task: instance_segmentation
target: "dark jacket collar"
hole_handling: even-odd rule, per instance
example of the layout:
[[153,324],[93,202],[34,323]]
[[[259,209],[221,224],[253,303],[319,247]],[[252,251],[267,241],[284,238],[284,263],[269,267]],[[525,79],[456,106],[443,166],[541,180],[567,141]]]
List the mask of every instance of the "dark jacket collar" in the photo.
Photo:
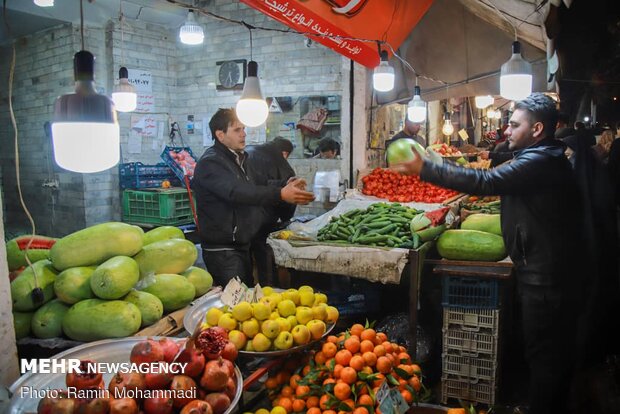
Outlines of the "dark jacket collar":
[[565,150],[566,145],[562,141],[552,138],[547,137],[527,147],[520,150],[514,152],[515,156],[529,150],[534,150],[542,147],[546,147],[554,153],[563,154]]

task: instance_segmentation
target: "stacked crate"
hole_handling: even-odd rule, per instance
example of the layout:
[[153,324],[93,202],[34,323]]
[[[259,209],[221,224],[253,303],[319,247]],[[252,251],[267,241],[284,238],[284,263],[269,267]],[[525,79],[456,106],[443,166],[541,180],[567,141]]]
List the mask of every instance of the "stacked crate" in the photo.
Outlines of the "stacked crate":
[[119,164],[119,184],[121,189],[133,189],[156,188],[162,187],[163,181],[168,181],[171,186],[181,186],[181,181],[176,177],[175,173],[168,165],[161,163],[154,165],[146,165],[138,162],[127,163]]
[[442,402],[446,403],[451,398],[494,405],[497,388],[499,355],[498,350],[499,326],[499,280],[456,276],[445,276],[442,282],[443,327],[442,374]]

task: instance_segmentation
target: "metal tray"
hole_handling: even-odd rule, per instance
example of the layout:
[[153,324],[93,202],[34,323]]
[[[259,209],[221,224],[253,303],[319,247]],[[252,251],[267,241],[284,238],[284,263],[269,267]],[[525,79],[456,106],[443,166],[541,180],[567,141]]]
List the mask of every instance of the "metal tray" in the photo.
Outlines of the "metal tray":
[[[135,344],[146,339],[145,337],[126,337],[128,338],[111,339],[92,342],[75,347],[51,357],[53,359],[67,359],[71,358],[92,360],[98,362],[115,363],[128,362],[131,350]],[[37,413],[38,398],[20,397],[20,387],[30,387],[38,392],[51,389],[66,389],[65,374],[35,374],[29,373],[21,376],[8,388],[12,395],[8,409],[7,414]],[[235,364],[235,374],[237,382],[237,392],[229,407],[224,414],[230,414],[239,402],[243,389],[243,382],[242,373]],[[107,385],[114,374],[104,374],[104,379]],[[149,337],[157,340],[163,337]]]
[[[208,310],[213,307],[220,307],[224,306],[220,299],[220,294],[197,300],[190,304],[190,308],[185,315],[183,321],[185,329],[192,335],[198,325],[202,323]],[[303,350],[312,346],[321,340],[315,340],[306,344],[297,346],[284,350],[280,350],[260,352],[256,351],[252,352],[239,350],[239,354],[258,357],[276,357]],[[327,324],[323,337],[328,336],[335,326],[335,324]],[[274,291],[279,292],[285,291],[282,289],[274,289]]]

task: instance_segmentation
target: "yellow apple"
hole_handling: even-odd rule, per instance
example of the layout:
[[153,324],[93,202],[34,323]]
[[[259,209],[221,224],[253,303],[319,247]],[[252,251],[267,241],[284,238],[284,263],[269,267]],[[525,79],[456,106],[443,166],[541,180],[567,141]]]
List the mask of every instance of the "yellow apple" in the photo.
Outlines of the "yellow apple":
[[299,292],[295,289],[289,289],[282,293],[282,294],[283,299],[288,299],[292,301],[296,306],[300,304],[300,297]]
[[285,349],[289,349],[292,347],[293,343],[293,337],[291,333],[287,331],[283,332],[280,332],[277,337],[274,341],[274,345],[276,349],[285,350]]
[[246,335],[242,332],[238,330],[233,330],[228,333],[229,337],[229,341],[233,343],[236,347],[239,350],[244,348],[247,342],[247,338]]
[[269,350],[271,346],[271,340],[267,337],[261,333],[258,333],[252,340],[252,346],[255,351],[262,352]]
[[251,318],[252,316],[252,305],[246,301],[242,301],[233,307],[232,312],[233,317],[238,321],[242,322]]
[[301,295],[302,292],[307,292],[314,293],[314,289],[310,286],[306,285],[304,285],[300,287],[298,289]]
[[269,286],[264,286],[266,287],[261,287],[262,291],[264,296],[268,296],[275,292],[274,291],[273,287]]
[[291,329],[295,326],[298,325],[298,322],[295,316],[291,315],[286,318],[290,325]]
[[205,318],[207,323],[212,326],[216,326],[218,323],[219,319],[223,313],[220,309],[213,307],[208,310],[206,314],[206,318]]
[[306,325],[298,325],[292,328],[291,333],[293,337],[294,343],[297,345],[305,345],[310,341],[311,337],[311,333]]
[[275,308],[276,310],[277,302],[272,296],[265,296],[258,301],[261,303],[263,303],[269,306],[269,307],[272,312]]
[[267,320],[262,323],[261,327],[261,331],[267,338],[272,339],[276,338],[280,331],[280,324],[275,320]]
[[271,312],[271,308],[270,305],[263,302],[252,303],[253,316],[258,320],[261,321],[269,318]]
[[313,313],[311,308],[305,306],[301,306],[296,308],[296,312],[295,316],[299,324],[303,324],[303,325],[307,324],[310,320],[314,319],[313,317]]
[[278,303],[277,307],[279,314],[283,317],[287,317],[291,315],[294,315],[296,311],[296,306],[294,302],[289,299],[285,299]]
[[325,294],[321,293],[315,293],[315,298],[314,305],[316,305],[320,303],[327,303],[327,297]]
[[252,318],[248,320],[241,323],[241,330],[248,338],[253,339],[256,334],[260,332],[260,327],[259,323],[256,319]]
[[248,340],[244,349],[245,351],[250,352],[254,352],[253,344],[252,340]]
[[277,292],[272,292],[268,297],[272,298],[272,300],[274,300],[277,307],[277,305],[283,298],[281,294]]
[[237,326],[237,322],[233,316],[229,313],[223,313],[219,319],[217,325],[229,331],[235,330]]
[[324,322],[320,320],[314,319],[309,322],[306,325],[308,328],[310,332],[312,339],[316,340],[321,338],[323,334],[324,334],[326,330],[326,326]]
[[280,317],[276,319],[276,322],[278,322],[280,326],[280,332],[284,332],[285,331],[289,332],[291,328],[291,326],[287,319],[282,317]]
[[327,309],[327,322],[334,323],[338,320],[339,316],[339,312],[337,308],[333,306],[328,306]]
[[261,408],[257,410],[256,411],[254,414],[270,414],[270,411],[264,408]]
[[317,319],[320,320],[325,321],[327,317],[327,304],[323,303],[320,303],[312,307],[312,309],[313,319]]
[[300,291],[300,305],[304,306],[311,307],[314,305],[315,297],[314,293],[310,291]]
[[281,316],[277,310],[277,309],[272,312],[271,313],[269,317],[270,320],[275,320]]

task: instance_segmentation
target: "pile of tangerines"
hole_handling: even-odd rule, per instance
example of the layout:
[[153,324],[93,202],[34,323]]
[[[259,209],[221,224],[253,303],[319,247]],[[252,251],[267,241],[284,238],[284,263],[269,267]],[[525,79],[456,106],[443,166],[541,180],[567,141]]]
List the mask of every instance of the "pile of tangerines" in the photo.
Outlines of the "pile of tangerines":
[[392,388],[397,387],[407,403],[424,400],[428,393],[421,382],[422,376],[420,367],[412,361],[405,347],[389,341],[386,334],[356,323],[340,335],[329,335],[319,350],[302,356],[292,357],[283,364],[281,371],[272,373],[265,384],[268,390],[273,407],[270,411],[265,409],[258,410],[255,414],[288,414],[295,413],[318,414],[382,414],[375,397],[384,380]]

